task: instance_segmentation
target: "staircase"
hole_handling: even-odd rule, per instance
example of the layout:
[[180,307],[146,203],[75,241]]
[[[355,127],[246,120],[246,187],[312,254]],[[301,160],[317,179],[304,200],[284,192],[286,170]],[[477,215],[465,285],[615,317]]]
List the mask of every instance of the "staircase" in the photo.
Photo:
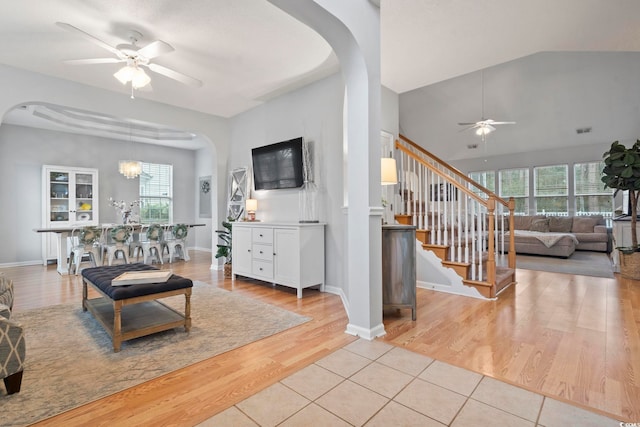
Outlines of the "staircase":
[[[506,246],[505,238],[510,239],[509,248],[515,248],[512,233],[505,237],[502,231],[508,223],[513,230],[514,200],[506,201],[401,134],[396,142],[394,156],[399,166],[399,189],[392,204],[394,216],[398,223],[417,226],[416,236],[419,243],[417,250],[417,274],[419,286],[447,292],[483,298],[494,299],[504,289],[515,282],[515,250],[505,251]],[[502,267],[496,264],[497,259],[501,260]]]

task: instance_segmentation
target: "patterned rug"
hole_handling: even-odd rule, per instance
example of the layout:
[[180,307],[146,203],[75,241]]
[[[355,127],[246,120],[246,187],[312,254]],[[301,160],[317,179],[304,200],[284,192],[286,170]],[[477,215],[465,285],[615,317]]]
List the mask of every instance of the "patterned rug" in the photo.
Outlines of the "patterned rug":
[[[612,264],[608,254],[600,252],[580,251],[576,251],[567,259],[556,257],[518,254],[516,258],[516,267],[520,269],[536,270],[541,271],[598,277],[610,278],[614,278]],[[506,265],[506,256],[498,262],[502,265]]]
[[[26,363],[21,392],[7,397],[4,388],[0,388],[0,426],[25,426],[170,372],[304,323],[311,319],[288,311],[220,289],[202,282],[195,282],[191,301],[192,327],[189,335],[179,328],[124,342],[119,353],[113,353],[111,339],[89,312],[83,312],[79,304],[66,304],[14,313],[13,318],[24,326],[26,339]],[[184,296],[162,299],[166,303],[183,312]]]

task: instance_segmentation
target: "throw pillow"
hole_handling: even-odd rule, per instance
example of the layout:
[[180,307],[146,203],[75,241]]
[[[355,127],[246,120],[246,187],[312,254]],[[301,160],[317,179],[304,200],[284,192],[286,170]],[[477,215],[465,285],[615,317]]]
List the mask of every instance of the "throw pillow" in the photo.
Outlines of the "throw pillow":
[[532,221],[529,231],[544,232],[549,232],[549,220],[550,219],[546,218],[544,219],[540,219]]
[[574,233],[594,233],[594,227],[599,223],[599,218],[591,217],[579,217],[575,216],[573,220],[572,231]]
[[573,217],[549,217],[549,231],[552,232],[570,233],[572,229],[573,221]]

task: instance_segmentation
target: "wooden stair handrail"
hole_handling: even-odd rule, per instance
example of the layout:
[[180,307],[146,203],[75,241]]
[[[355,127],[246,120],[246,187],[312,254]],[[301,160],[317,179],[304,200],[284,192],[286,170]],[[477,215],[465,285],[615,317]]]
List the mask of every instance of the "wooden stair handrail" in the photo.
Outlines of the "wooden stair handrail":
[[[479,189],[489,197],[493,196],[497,202],[508,208],[508,202],[503,199],[490,190],[476,182],[448,163],[423,148],[408,138],[401,134],[398,137],[422,153],[436,162],[441,164],[452,172],[452,173],[468,183]],[[398,148],[402,146],[396,141],[395,147]]]
[[396,144],[396,149],[400,150],[408,155],[425,167],[435,173],[449,183],[453,185],[458,189],[467,195],[475,200],[480,204],[486,208],[487,206],[487,200],[483,199],[465,186],[461,186],[459,182],[455,181],[452,177],[445,173],[439,170],[430,164],[421,159],[416,157],[410,150],[400,144]]

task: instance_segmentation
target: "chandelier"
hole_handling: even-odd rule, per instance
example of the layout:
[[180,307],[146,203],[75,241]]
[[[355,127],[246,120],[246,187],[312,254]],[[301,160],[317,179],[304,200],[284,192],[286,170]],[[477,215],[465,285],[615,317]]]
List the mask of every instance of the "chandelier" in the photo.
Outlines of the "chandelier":
[[[142,163],[138,161],[132,160],[119,160],[119,172],[123,175],[128,179],[133,179],[137,177],[141,174],[142,170]],[[131,134],[132,130],[130,125],[129,130],[129,147],[132,142],[132,138]]]
[[123,175],[128,179],[133,179],[137,177],[141,174],[142,170],[142,166],[141,162],[132,160],[119,160],[119,172]]

